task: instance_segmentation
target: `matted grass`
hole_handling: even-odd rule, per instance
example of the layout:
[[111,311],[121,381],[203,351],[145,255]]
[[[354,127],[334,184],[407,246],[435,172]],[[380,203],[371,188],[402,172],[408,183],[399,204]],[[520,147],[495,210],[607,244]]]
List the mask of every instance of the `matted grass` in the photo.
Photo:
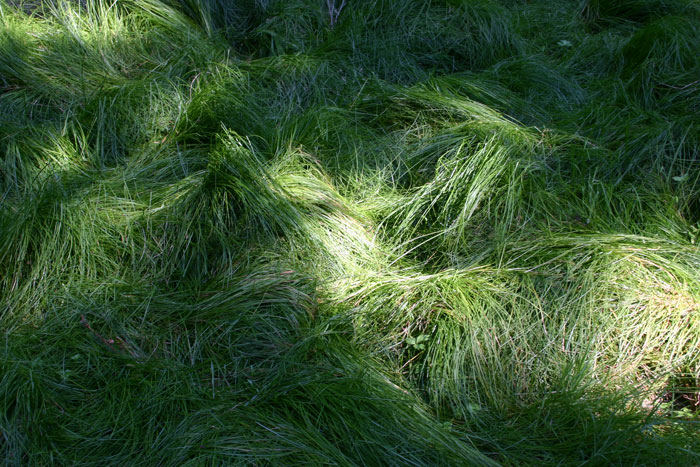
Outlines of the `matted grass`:
[[0,1],[0,439],[0,456],[9,464],[338,464],[342,465],[647,464],[700,462],[700,127],[700,7],[696,0],[570,1],[463,0],[349,1],[332,20],[328,2],[305,0]]

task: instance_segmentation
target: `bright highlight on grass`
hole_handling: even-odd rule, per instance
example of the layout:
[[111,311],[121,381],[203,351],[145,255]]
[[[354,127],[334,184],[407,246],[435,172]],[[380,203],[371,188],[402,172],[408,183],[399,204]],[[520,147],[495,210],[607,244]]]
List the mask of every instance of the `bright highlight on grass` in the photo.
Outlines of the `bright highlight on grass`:
[[0,456],[7,464],[335,464],[346,465],[647,464],[700,463],[700,4],[695,0],[586,0],[565,2],[504,0],[369,1],[268,0],[0,1]]

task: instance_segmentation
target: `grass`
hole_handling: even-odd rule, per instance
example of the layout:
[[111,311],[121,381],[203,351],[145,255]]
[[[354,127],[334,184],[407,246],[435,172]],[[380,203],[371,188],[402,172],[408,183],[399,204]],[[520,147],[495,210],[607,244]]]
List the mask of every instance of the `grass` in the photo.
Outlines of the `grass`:
[[0,1],[0,434],[0,454],[7,464],[464,464],[696,464],[700,459],[698,396],[700,381],[700,166],[699,4],[695,0],[570,1],[464,0],[347,2],[338,15],[325,2],[301,0]]

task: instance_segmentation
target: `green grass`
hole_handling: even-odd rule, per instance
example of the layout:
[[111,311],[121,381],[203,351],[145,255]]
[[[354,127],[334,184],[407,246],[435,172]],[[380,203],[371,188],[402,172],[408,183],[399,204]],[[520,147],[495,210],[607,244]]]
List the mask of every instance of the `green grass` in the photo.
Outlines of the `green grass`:
[[700,109],[700,4],[695,0],[567,1],[472,0],[348,1],[333,25],[326,2],[305,0],[0,1],[0,457],[8,464],[216,464],[465,465],[696,464],[700,461]]

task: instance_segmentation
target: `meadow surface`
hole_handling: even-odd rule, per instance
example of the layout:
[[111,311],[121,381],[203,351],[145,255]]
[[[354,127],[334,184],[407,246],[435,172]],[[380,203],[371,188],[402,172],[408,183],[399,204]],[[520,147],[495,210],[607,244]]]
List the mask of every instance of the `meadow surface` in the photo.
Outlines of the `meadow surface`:
[[700,463],[700,8],[699,0],[238,0],[0,1],[0,456],[6,464],[195,465],[205,464],[462,465],[696,464]]

